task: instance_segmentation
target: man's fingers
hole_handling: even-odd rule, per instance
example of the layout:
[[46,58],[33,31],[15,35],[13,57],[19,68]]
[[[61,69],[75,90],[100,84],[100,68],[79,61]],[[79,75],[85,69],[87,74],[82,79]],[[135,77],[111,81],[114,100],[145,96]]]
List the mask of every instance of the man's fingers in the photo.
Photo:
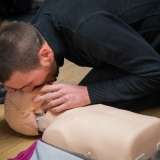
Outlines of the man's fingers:
[[50,108],[50,111],[54,113],[55,112],[60,112],[66,110],[66,104],[61,104],[63,105],[60,105],[56,107]]
[[37,103],[37,102],[41,102],[49,100],[56,99],[62,96],[62,93],[59,91],[55,92],[53,92],[47,93],[45,94],[34,98],[33,101]]
[[62,84],[55,84],[55,83],[51,85],[47,85],[43,87],[42,86],[41,92],[53,92],[61,89],[62,88]]
[[63,97],[56,99],[52,100],[47,103],[43,103],[41,107],[44,109],[55,107],[57,107],[58,105],[58,107],[63,104],[65,104],[66,101],[64,97]]

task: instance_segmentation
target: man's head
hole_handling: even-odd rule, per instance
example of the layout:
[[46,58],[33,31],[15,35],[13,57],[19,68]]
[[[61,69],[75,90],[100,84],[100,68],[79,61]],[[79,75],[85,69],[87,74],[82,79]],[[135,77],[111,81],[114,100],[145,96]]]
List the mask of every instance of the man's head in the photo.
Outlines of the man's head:
[[26,92],[30,92],[34,89],[44,84],[55,80],[56,76],[57,76],[58,70],[54,57],[54,52],[37,29],[29,23],[19,22],[21,23],[14,23],[6,26],[0,30],[0,82],[9,87],[16,89],[20,89]]

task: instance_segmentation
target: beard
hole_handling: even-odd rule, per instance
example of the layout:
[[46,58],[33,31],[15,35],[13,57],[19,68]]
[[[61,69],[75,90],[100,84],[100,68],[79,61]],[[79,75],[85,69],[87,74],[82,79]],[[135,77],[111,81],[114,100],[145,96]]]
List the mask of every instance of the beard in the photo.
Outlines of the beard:
[[41,88],[45,85],[48,84],[50,85],[51,84],[55,81],[56,81],[56,77],[58,77],[59,72],[59,68],[54,60],[53,63],[52,61],[50,67],[46,67],[46,71],[49,73],[45,76],[47,77],[45,78],[43,83],[39,85],[35,86],[33,92],[35,93],[39,93]]
[[53,62],[52,60],[50,67],[46,69],[48,70],[49,70],[49,71],[46,77],[45,82],[45,83],[49,83],[49,84],[57,80],[57,79],[59,72],[59,66],[57,65],[55,59]]

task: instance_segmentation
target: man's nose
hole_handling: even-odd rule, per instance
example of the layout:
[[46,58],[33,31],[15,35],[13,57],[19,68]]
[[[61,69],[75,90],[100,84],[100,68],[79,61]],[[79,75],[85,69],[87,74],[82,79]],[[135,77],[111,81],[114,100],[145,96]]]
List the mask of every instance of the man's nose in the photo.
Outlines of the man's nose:
[[33,87],[27,87],[20,90],[22,90],[22,91],[27,93],[31,93],[33,89]]

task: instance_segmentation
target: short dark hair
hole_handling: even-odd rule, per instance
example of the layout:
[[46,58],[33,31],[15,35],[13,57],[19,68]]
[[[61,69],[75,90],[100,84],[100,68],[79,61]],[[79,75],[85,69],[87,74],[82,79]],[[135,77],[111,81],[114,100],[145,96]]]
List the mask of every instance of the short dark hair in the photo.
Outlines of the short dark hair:
[[18,23],[13,23],[1,28],[0,31],[0,83],[4,83],[9,80],[12,75],[15,71],[19,71],[23,73],[37,68],[41,65],[40,64],[38,56],[38,53],[45,41],[43,37],[37,29],[29,23],[21,22],[16,22]]

